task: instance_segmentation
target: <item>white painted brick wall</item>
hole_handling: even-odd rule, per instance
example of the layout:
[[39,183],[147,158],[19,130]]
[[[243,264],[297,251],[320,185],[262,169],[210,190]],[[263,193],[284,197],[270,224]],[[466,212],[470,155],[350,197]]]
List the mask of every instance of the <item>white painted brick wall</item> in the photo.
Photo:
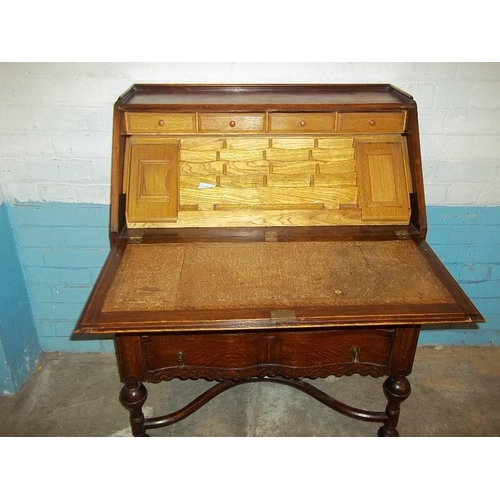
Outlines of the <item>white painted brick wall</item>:
[[86,202],[108,204],[109,193],[112,106],[117,97],[134,82],[190,82],[194,83],[229,82],[253,83],[268,82],[285,83],[390,82],[412,94],[418,105],[427,200],[429,205],[500,205],[500,63],[451,63],[0,63],[0,203],[2,184],[5,200]]

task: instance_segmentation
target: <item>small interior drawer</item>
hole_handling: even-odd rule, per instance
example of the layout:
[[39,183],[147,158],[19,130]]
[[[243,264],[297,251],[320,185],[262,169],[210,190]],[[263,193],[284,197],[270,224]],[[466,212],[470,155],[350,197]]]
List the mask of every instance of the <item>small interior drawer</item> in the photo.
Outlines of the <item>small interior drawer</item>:
[[350,113],[339,113],[338,118],[338,131],[341,132],[392,132],[404,133],[405,125],[405,112],[372,112]]
[[275,132],[301,133],[316,132],[333,132],[335,129],[335,113],[270,113],[270,131]]
[[265,132],[265,113],[254,113],[250,114],[236,113],[227,114],[223,113],[199,113],[199,131],[207,133],[255,132]]
[[180,133],[195,132],[196,128],[195,113],[125,113],[126,131],[129,133]]

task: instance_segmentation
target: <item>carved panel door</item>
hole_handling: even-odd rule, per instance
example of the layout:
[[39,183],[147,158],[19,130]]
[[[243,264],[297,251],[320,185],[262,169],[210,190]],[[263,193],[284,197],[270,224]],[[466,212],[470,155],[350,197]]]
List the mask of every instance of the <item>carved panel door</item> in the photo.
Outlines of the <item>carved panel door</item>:
[[178,173],[179,147],[177,141],[158,141],[153,138],[129,139],[127,150],[128,173],[127,200],[127,221],[132,222],[175,222],[177,218],[179,192],[178,183]]

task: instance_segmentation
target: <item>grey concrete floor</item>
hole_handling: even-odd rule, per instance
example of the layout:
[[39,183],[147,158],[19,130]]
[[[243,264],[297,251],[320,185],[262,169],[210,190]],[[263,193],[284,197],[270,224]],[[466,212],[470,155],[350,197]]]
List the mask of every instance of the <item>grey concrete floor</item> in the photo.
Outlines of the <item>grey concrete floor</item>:
[[[114,354],[94,354],[44,353],[39,360],[38,367],[17,396],[0,396],[0,436],[130,436],[128,413],[118,402],[120,385]],[[398,428],[402,436],[500,436],[500,347],[444,347],[419,347],[413,371],[409,378],[412,385],[412,395],[403,405]],[[151,436],[375,436],[380,424],[357,421],[334,412],[300,391],[279,384],[257,383],[235,387],[218,396],[188,418],[169,427],[149,431]],[[339,378],[332,377],[311,382],[346,404],[377,411],[384,411],[385,401],[381,388],[383,380],[354,376]],[[161,415],[177,410],[213,384],[205,381],[176,381],[148,385],[149,396],[145,406],[145,416]]]

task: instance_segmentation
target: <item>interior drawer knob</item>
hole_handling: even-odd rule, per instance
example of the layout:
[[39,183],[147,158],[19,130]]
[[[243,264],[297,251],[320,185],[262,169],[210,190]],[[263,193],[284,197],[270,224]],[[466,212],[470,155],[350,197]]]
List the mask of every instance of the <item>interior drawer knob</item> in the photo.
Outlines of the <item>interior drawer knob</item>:
[[359,361],[359,355],[360,351],[359,347],[355,346],[352,346],[350,350],[352,357],[352,362],[354,363],[358,363]]
[[376,124],[376,120],[373,120],[373,119],[369,121],[369,125],[371,126],[375,126]]
[[158,122],[159,127],[160,126],[164,126],[165,123],[163,119],[162,121],[161,118]]
[[301,122],[300,120],[300,125],[301,127],[305,127],[307,124],[308,123],[304,120],[302,120]]
[[229,126],[231,127],[235,127],[236,123],[236,122],[232,120],[229,122]]

